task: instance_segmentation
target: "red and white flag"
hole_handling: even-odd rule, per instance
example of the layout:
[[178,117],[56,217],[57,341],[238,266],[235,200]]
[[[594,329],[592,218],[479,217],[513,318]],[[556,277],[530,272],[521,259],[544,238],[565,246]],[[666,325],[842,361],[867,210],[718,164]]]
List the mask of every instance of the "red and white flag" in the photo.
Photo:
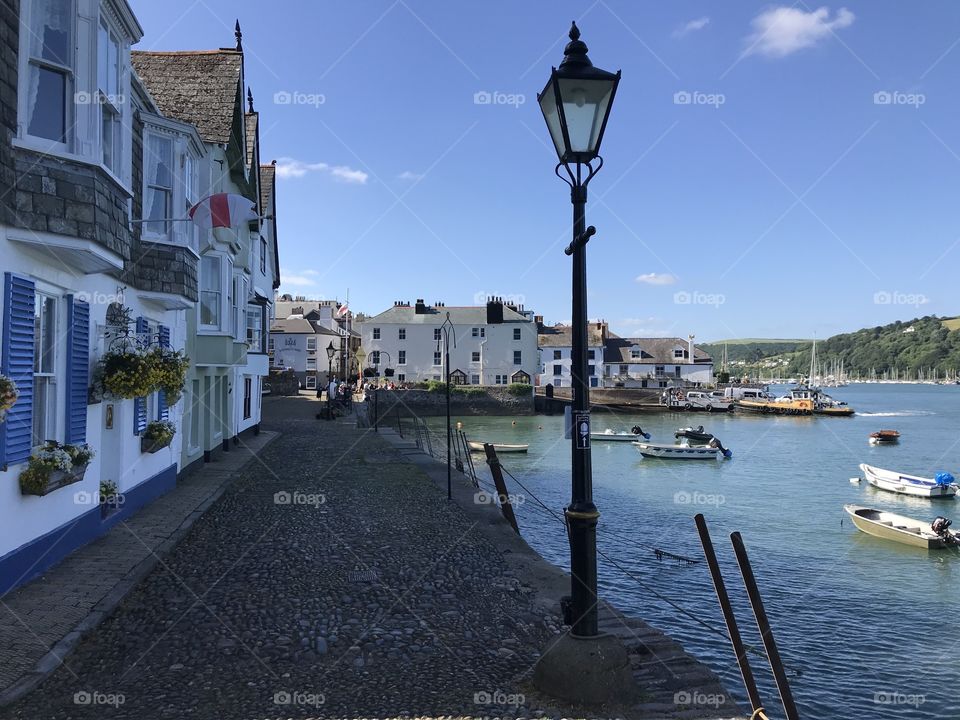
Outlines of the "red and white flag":
[[230,228],[237,227],[244,222],[248,222],[259,218],[253,201],[238,194],[228,193],[217,193],[209,196],[201,200],[189,210],[188,215],[195,224],[202,229],[223,228]]
[[337,313],[337,317],[340,317],[345,316],[348,310],[348,306],[347,303],[344,303],[344,304],[338,307]]

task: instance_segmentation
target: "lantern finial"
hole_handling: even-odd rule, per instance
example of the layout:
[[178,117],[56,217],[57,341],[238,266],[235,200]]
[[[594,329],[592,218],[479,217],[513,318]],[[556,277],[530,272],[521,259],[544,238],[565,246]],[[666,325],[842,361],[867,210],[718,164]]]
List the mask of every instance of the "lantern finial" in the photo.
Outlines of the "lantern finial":
[[565,68],[570,69],[577,67],[581,68],[592,67],[592,63],[587,55],[588,48],[584,42],[580,40],[580,30],[573,21],[569,34],[570,41],[564,49],[564,58],[560,66],[561,70]]

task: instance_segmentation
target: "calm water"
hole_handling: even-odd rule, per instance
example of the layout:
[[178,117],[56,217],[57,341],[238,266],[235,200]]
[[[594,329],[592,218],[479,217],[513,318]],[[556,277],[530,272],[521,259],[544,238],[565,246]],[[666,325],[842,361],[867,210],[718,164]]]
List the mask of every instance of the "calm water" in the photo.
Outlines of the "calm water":
[[[695,558],[703,558],[692,515],[705,513],[746,642],[761,647],[728,538],[730,531],[742,532],[784,662],[791,671],[791,685],[803,717],[839,720],[866,718],[960,718],[960,627],[960,552],[926,551],[872,538],[856,530],[841,508],[846,503],[857,503],[931,520],[939,513],[960,521],[960,501],[912,499],[850,483],[861,462],[932,477],[940,469],[960,476],[960,386],[860,385],[834,390],[833,395],[858,409],[854,418],[781,418],[695,414],[593,415],[594,431],[627,429],[638,423],[658,441],[671,441],[678,426],[701,423],[735,453],[732,460],[720,462],[674,462],[644,459],[629,443],[593,443],[594,499],[602,514],[598,547],[640,580],[645,587],[601,559],[601,592],[621,608],[665,630],[720,673],[730,691],[743,698],[742,684],[728,640],[713,634],[656,594],[716,628],[724,627],[705,563],[684,566],[654,559],[652,547]],[[523,418],[460,418],[470,439],[530,444],[529,455],[503,455],[503,465],[548,506],[558,511],[569,501],[569,442],[562,439],[562,416]],[[546,559],[568,568],[568,547],[562,526],[530,500],[516,508],[522,534]],[[765,659],[754,655],[751,662],[768,709],[781,711]],[[899,429],[904,437],[897,446],[869,447],[866,435],[881,428]],[[900,705],[878,705],[877,694],[900,694]],[[510,492],[524,492],[507,477]]]

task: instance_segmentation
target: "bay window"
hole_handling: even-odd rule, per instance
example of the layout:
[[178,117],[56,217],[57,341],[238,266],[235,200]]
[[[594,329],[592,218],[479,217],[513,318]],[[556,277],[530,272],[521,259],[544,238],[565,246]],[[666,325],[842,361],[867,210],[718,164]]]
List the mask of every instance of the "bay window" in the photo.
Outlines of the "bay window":
[[210,329],[220,329],[221,321],[222,286],[222,259],[218,256],[203,256],[201,260],[200,273],[200,325]]
[[171,223],[168,221],[172,214],[174,143],[172,138],[151,133],[146,136],[144,161],[146,189],[144,203],[145,216],[149,221],[144,226],[146,233],[168,237]]
[[246,324],[246,339],[249,349],[254,352],[265,352],[264,337],[264,322],[265,308],[260,305],[248,305],[247,309]]
[[98,89],[97,101],[101,114],[101,129],[100,138],[102,163],[115,174],[119,175],[120,164],[122,157],[122,104],[125,100],[120,88],[121,63],[121,44],[116,32],[111,29],[105,18],[101,18],[98,33],[97,51],[98,75],[97,83]]
[[26,131],[29,135],[49,141],[69,151],[69,129],[72,124],[72,103],[74,92],[74,37],[75,9],[72,0],[24,0],[24,9],[29,17],[27,25],[20,33],[26,37],[28,65],[25,81],[26,97]]

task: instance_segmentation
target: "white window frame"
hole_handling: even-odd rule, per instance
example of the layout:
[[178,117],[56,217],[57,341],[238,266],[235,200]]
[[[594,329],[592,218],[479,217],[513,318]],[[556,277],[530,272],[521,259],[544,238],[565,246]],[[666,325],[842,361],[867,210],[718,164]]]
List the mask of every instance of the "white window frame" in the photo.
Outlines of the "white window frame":
[[514,328],[513,331],[513,340],[518,341],[522,339],[522,332],[521,328]]
[[514,350],[513,355],[513,362],[514,366],[522,366],[522,350]]
[[[123,41],[120,33],[106,12],[101,12],[97,29],[97,93],[88,96],[95,99],[101,115],[98,123],[101,164],[116,176],[122,178],[125,159],[123,129],[126,118],[125,105],[128,101],[127,96],[122,92],[124,75],[123,58]],[[107,43],[111,47],[116,47],[115,66],[111,69],[115,73],[116,87],[104,87],[100,75],[101,66],[109,62],[110,56],[101,45],[104,36],[100,33],[105,33]],[[108,143],[104,131],[108,116],[112,116],[109,143],[110,147],[111,161],[107,162],[107,151]]]
[[406,339],[406,329],[405,327],[401,327],[399,328],[398,329],[398,340],[403,341],[407,340]]
[[[52,356],[50,364],[44,370],[39,363],[43,356],[37,352],[38,342],[43,348],[44,327],[41,316],[40,327],[35,330],[34,349],[35,356],[33,377],[34,387],[34,400],[40,396],[38,388],[41,383],[47,387],[46,400],[46,407],[42,409],[44,424],[38,437],[36,430],[36,420],[39,414],[35,404],[32,411],[33,423],[31,430],[32,446],[37,447],[49,440],[60,440],[63,426],[59,419],[60,409],[63,405],[57,378],[65,373],[65,357],[61,349],[63,342],[59,335],[62,319],[63,305],[61,295],[39,288],[35,288],[34,318],[37,324],[36,314],[39,302],[53,301],[53,328],[50,335],[53,340],[50,352]],[[63,362],[64,368],[60,367]]]
[[480,375],[476,374],[472,374],[471,377],[471,384],[475,385],[479,385],[480,383]]
[[306,342],[306,347],[307,351],[311,351],[316,352],[317,348],[317,338],[314,336],[310,337],[307,337]]
[[[150,210],[148,203],[150,190],[154,185],[149,177],[151,137],[167,140],[171,143],[170,187],[166,189],[169,193],[166,211],[163,216],[167,218],[187,218],[189,209],[200,199],[199,194],[202,148],[192,129],[187,125],[165,118],[143,114],[144,123],[142,146],[142,176],[139,180],[142,187],[142,216],[147,219]],[[188,248],[199,257],[199,237],[197,227],[191,222],[167,222],[163,232],[158,232],[153,226],[155,222],[142,224],[142,236],[145,241],[170,244]]]
[[[197,304],[197,310],[198,326],[202,332],[224,333],[224,320],[227,314],[227,292],[225,292],[226,279],[232,276],[232,269],[228,258],[221,254],[212,253],[201,257],[200,266],[200,300]],[[203,300],[204,293],[217,293],[218,318],[216,323],[203,323]],[[206,290],[203,283],[204,278],[208,276],[203,267],[207,259],[216,259],[218,263],[218,288],[214,290]]]
[[397,365],[406,365],[406,350],[398,350],[398,360]]
[[434,351],[433,356],[433,366],[442,366],[442,351]]
[[[252,352],[259,353],[264,352],[264,342],[263,340],[265,327],[264,318],[264,309],[262,305],[250,304],[248,302],[246,309],[246,339],[248,347]],[[251,318],[255,317],[255,322],[251,326]]]
[[381,339],[381,329],[378,327],[374,327],[372,330],[372,338],[373,340],[377,340]]
[[481,355],[480,351],[472,351],[471,356],[471,362],[473,363],[477,363],[481,361]]
[[317,379],[315,375],[306,375],[305,381],[306,389],[316,389],[316,385]]
[[306,360],[306,371],[317,371],[317,359],[314,357],[307,357]]

